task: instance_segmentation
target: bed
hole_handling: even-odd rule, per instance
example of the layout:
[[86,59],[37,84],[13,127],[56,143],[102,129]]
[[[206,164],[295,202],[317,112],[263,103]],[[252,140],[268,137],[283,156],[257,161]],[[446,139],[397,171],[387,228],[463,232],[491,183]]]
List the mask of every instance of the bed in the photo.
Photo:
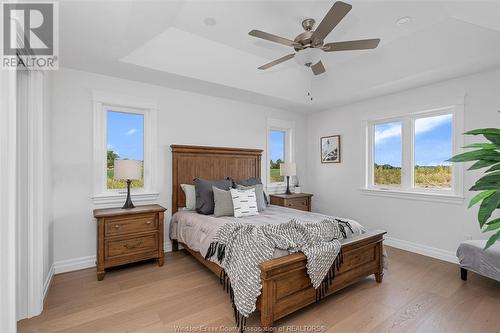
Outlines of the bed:
[[[180,184],[191,184],[196,177],[212,180],[227,178],[240,179],[260,177],[262,150],[254,149],[226,148],[178,145],[172,145],[172,213],[175,214],[171,226],[170,235],[173,250],[177,251],[180,244],[199,261],[219,277],[222,269],[216,262],[204,260],[207,243],[198,241],[204,237],[211,238],[217,228],[210,225],[227,223],[226,219],[235,218],[217,218],[209,216],[202,216],[196,213],[181,211],[185,204],[185,198]],[[257,308],[260,313],[260,322],[262,327],[271,327],[275,321],[316,301],[316,293],[306,272],[306,257],[301,253],[288,254],[275,251],[274,258],[260,264],[261,274],[262,292],[257,301]],[[349,220],[353,228],[353,234],[342,242],[343,263],[327,293],[331,294],[370,275],[374,275],[377,283],[383,282],[383,236],[385,232],[380,230],[368,231],[355,222]],[[287,208],[272,206],[254,219],[254,223],[278,223],[294,217],[308,221],[320,221],[325,215],[297,211]],[[190,228],[197,229],[186,232]]]

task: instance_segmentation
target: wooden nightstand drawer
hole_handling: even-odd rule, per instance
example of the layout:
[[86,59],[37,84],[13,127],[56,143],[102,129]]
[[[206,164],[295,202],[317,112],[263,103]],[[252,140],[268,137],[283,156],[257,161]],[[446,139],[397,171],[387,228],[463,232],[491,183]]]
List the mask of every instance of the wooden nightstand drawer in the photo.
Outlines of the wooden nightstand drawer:
[[140,215],[128,217],[114,217],[105,219],[105,236],[110,236],[141,232],[154,231],[157,229],[157,223],[156,214],[152,214],[148,215]]
[[105,255],[106,259],[142,252],[148,252],[157,250],[157,245],[158,237],[156,233],[152,234],[141,237],[125,239],[106,240],[106,253]]
[[306,211],[311,211],[311,199],[313,195],[308,193],[294,193],[290,194],[270,194],[270,201],[272,205],[276,205],[281,206],[288,208],[301,210]]
[[99,281],[104,278],[106,269],[112,267],[148,259],[157,259],[158,265],[162,266],[164,262],[164,250],[163,246],[164,230],[164,214],[165,208],[158,205],[144,205],[129,209],[116,208],[98,209],[94,210],[94,216],[97,220],[97,256],[96,260],[97,278]]
[[305,210],[305,211],[309,210],[309,203],[308,205],[309,199],[307,198],[303,198],[299,199],[289,199],[285,201],[285,206],[289,208],[292,208],[301,210]]

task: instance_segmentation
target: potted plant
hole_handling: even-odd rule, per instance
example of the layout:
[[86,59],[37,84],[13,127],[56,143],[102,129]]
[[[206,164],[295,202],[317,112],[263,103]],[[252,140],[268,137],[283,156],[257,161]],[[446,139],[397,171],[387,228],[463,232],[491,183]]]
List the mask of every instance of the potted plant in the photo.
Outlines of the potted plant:
[[485,128],[469,131],[463,134],[470,135],[482,135],[490,142],[480,143],[476,143],[465,146],[464,148],[475,149],[452,157],[447,161],[454,162],[461,162],[476,161],[468,170],[475,170],[484,168],[488,168],[483,176],[477,180],[473,186],[468,190],[472,191],[481,191],[470,200],[469,208],[476,204],[480,204],[478,215],[478,222],[483,232],[495,232],[486,243],[485,250],[500,239],[500,218],[494,218],[489,220],[495,210],[500,209],[500,129],[496,128]]

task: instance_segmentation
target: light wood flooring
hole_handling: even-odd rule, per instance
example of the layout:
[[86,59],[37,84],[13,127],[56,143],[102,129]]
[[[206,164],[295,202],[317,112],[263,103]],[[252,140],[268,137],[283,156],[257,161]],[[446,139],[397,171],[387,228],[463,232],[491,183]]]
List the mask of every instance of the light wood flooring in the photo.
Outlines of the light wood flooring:
[[[220,326],[233,326],[231,305],[228,296],[218,284],[218,278],[185,251],[166,254],[164,267],[159,267],[152,261],[108,272],[103,282],[97,281],[94,268],[55,276],[46,299],[44,312],[40,316],[19,322],[18,326],[19,332],[201,332],[225,332]],[[415,254],[387,247],[389,258],[389,269],[385,271],[384,281],[378,285],[372,276],[325,299],[277,322],[277,327],[285,332],[354,332],[500,332],[500,283],[471,273],[467,282],[460,280],[459,268],[455,265]],[[258,326],[258,318],[254,313],[247,324]]]

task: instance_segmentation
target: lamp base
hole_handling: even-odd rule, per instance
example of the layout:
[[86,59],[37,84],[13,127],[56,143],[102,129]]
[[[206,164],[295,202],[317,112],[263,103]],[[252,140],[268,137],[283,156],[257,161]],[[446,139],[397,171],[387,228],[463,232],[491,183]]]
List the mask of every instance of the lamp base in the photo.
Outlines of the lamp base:
[[122,208],[123,209],[130,209],[135,208],[134,204],[132,202],[130,192],[131,180],[127,180],[127,198],[125,203]]
[[286,194],[292,194],[290,190],[289,183],[290,176],[286,176],[287,178],[287,185]]

